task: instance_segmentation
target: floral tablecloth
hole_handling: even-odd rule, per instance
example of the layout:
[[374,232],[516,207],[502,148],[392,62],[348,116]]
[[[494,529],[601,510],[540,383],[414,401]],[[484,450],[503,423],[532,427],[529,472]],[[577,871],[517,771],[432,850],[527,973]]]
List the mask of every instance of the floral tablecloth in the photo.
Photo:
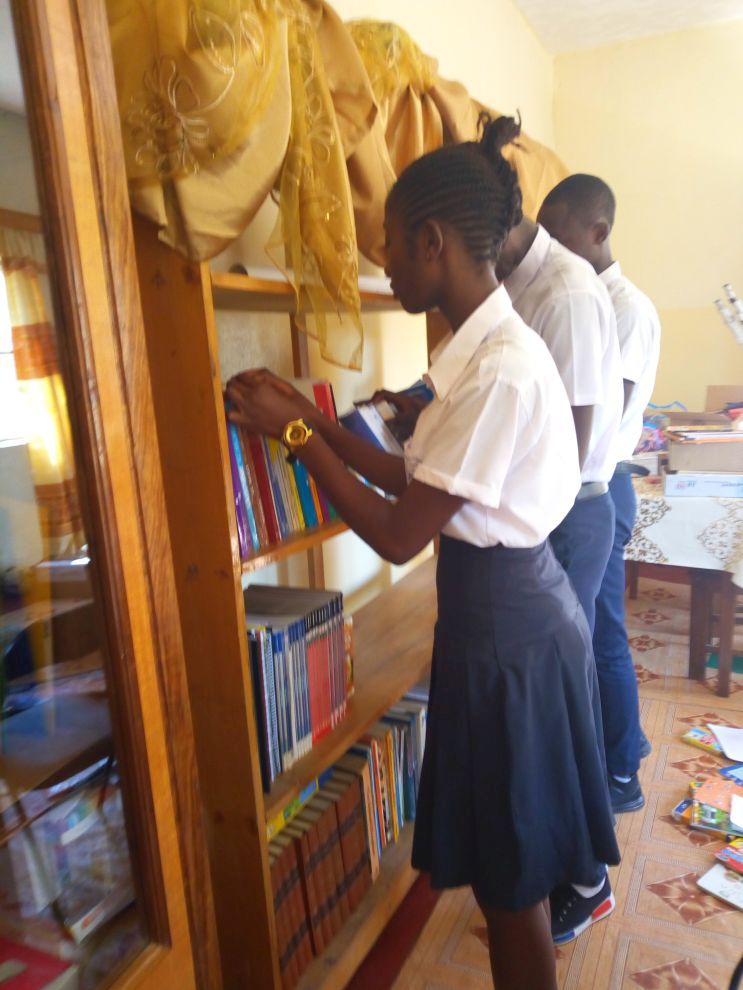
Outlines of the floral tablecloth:
[[633,479],[637,498],[637,516],[631,540],[626,549],[625,556],[629,560],[698,568],[730,571],[733,582],[743,587],[743,498],[688,497],[684,496],[665,497],[661,478],[650,476]]

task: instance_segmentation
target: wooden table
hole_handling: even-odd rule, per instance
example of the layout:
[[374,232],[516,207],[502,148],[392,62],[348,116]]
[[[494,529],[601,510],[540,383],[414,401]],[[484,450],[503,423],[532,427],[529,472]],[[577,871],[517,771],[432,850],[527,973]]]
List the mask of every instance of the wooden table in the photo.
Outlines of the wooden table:
[[743,594],[743,499],[675,496],[665,497],[661,478],[634,478],[638,509],[634,531],[625,553],[626,560],[689,568],[691,583],[691,600],[689,646],[689,678],[704,679],[707,655],[715,616],[713,610],[714,597],[718,598],[716,631],[719,641],[719,673],[717,694],[728,697],[730,685],[736,597]]

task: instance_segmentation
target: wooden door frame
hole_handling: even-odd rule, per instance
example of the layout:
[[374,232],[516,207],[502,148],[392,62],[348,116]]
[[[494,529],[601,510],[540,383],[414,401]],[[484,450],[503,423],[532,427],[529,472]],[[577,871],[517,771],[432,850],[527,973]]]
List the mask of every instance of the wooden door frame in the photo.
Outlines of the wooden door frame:
[[116,988],[218,987],[222,985],[209,869],[176,598],[145,346],[104,0],[13,0],[13,12],[46,235],[58,326],[66,330],[60,337],[60,357],[68,387],[69,407],[79,469],[80,497],[94,565],[101,580],[108,653],[106,670],[134,855],[137,887],[152,942],[115,983]]

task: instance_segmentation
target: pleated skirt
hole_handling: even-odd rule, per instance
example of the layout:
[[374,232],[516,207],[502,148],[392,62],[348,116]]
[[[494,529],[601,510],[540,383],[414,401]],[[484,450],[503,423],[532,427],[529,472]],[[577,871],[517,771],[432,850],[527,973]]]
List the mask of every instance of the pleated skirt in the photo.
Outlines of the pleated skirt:
[[570,583],[547,542],[530,549],[480,548],[443,536],[441,540],[437,572],[438,618],[435,631],[426,742],[417,807],[412,857],[413,867],[429,872],[435,889],[471,885],[486,904],[504,910],[520,910],[539,902],[561,883],[595,884],[599,865],[620,862],[607,786],[598,685],[587,623]]

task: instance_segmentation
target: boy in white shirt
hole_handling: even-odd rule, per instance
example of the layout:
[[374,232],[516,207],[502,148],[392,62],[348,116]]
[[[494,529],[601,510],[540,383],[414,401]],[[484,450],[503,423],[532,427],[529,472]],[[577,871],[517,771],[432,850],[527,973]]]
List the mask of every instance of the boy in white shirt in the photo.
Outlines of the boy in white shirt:
[[637,511],[629,461],[642,431],[643,413],[653,391],[660,350],[660,321],[651,300],[623,275],[617,262],[613,260],[609,237],[615,218],[615,199],[609,186],[595,175],[575,174],[562,181],[547,195],[538,218],[554,238],[590,263],[608,289],[615,310],[621,356],[624,391],[624,408],[617,449],[618,462],[609,487],[616,518],[614,543],[597,600],[593,641],[601,694],[603,725],[613,811],[621,812],[638,810],[645,804],[637,774],[641,757],[649,752],[649,744],[640,727],[637,685],[624,622],[624,549],[631,536]]
[[525,217],[511,232],[498,261],[497,273],[504,283],[517,313],[544,340],[554,359],[570,401],[578,441],[582,485],[572,509],[550,536],[554,551],[568,573],[593,632],[596,600],[610,552],[614,533],[614,508],[607,489],[616,464],[616,445],[623,405],[620,359],[615,317],[609,293],[588,264],[550,237],[547,230]]

